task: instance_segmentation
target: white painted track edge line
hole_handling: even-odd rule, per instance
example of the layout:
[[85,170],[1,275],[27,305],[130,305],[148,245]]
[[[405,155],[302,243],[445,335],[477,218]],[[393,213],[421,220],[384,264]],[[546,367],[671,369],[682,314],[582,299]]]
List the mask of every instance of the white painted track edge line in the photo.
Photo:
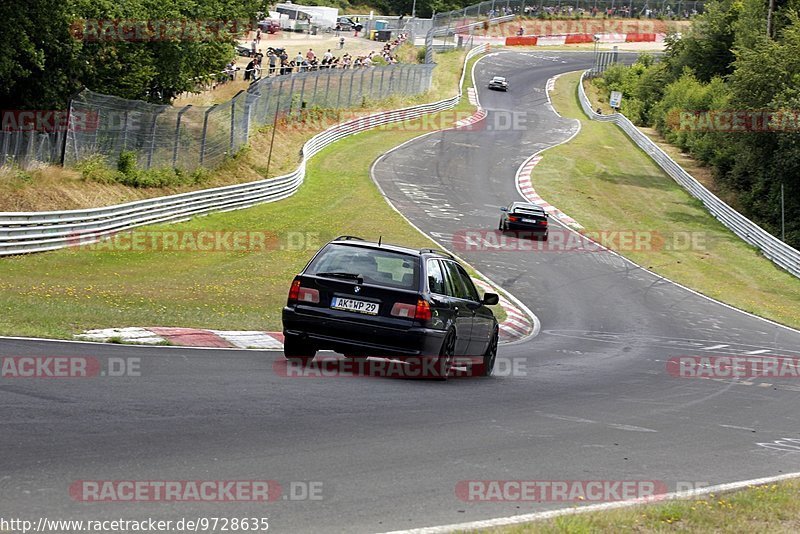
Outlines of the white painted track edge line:
[[112,343],[101,341],[78,340],[34,337],[12,336],[0,336],[0,340],[6,340],[32,342],[63,343],[74,344],[87,344],[97,346],[136,347],[145,348],[174,349],[210,350],[233,351],[247,351],[251,352],[258,351],[275,351],[279,352],[284,349],[274,349],[270,348],[260,349],[253,349],[233,347],[208,347],[194,346],[172,345],[153,345],[133,343]]
[[647,504],[655,504],[666,501],[686,499],[717,493],[726,493],[746,488],[750,486],[758,486],[793,479],[800,478],[800,472],[726,483],[682,492],[674,492],[661,495],[648,499],[638,499],[603,503],[511,516],[446,525],[394,531],[388,532],[383,534],[441,534],[462,531],[468,531],[547,520],[561,516],[605,511],[630,507]]

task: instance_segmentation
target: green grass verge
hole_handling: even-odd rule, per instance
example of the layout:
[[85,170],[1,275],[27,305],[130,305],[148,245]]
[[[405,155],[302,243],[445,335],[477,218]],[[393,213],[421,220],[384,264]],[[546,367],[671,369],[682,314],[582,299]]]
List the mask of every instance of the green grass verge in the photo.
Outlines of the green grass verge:
[[578,534],[600,532],[627,532],[646,533],[657,532],[714,533],[769,532],[798,532],[800,512],[800,482],[793,480],[781,483],[753,487],[727,494],[712,494],[698,498],[639,506],[604,512],[596,512],[562,516],[551,520],[483,531],[499,534],[563,533]]
[[[338,235],[349,234],[417,247],[435,245],[410,225],[384,201],[368,173],[373,160],[391,148],[421,133],[411,122],[381,130],[362,133],[334,144],[311,160],[304,185],[289,199],[232,212],[212,214],[182,223],[144,228],[145,232],[186,232],[205,230],[261,232],[276,239],[275,247],[265,252],[205,252],[121,251],[98,245],[88,249],[72,249],[0,259],[0,334],[67,338],[85,329],[126,326],[176,326],[227,329],[280,330],[280,314],[291,280],[321,244]],[[453,88],[459,79],[447,71],[444,77],[453,80]],[[506,315],[495,309],[500,321]]]
[[[650,232],[665,239],[664,246],[656,246],[651,250],[620,249],[618,241],[610,246],[641,265],[704,294],[739,308],[793,327],[800,327],[800,280],[779,268],[732,233],[706,211],[702,205],[669,177],[615,125],[588,120],[580,109],[576,92],[579,74],[573,73],[559,78],[552,96],[555,107],[563,116],[581,120],[581,132],[570,142],[547,151],[531,176],[537,193],[585,226],[588,232],[615,231]],[[683,240],[694,239],[693,246],[683,247]]]

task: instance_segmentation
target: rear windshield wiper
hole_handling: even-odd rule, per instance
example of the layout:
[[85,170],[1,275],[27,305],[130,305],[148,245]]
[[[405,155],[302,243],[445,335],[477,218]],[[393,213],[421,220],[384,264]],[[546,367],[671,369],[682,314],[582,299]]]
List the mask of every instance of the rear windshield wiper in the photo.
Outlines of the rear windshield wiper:
[[342,272],[324,272],[320,273],[315,273],[317,276],[328,277],[349,279],[356,280],[359,284],[363,283],[363,279],[361,275],[352,273]]

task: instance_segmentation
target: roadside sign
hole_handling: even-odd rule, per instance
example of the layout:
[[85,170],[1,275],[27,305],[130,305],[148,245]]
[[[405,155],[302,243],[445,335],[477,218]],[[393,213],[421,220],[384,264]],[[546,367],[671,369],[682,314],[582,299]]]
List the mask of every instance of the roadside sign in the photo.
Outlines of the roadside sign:
[[610,97],[610,106],[613,108],[619,108],[621,104],[622,96],[622,92],[618,91],[612,91]]

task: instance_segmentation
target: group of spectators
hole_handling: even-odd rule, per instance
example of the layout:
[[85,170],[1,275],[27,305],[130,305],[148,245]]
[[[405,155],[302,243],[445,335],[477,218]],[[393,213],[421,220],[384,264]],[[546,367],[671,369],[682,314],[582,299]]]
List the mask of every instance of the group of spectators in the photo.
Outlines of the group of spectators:
[[[377,63],[390,65],[398,63],[394,50],[408,39],[407,35],[402,33],[395,39],[386,43],[381,51],[372,51],[363,55],[354,56],[346,52],[340,56],[336,56],[329,48],[322,56],[318,56],[311,47],[305,54],[299,52],[292,58],[284,48],[268,48],[266,59],[260,51],[253,55],[244,70],[244,80],[254,82],[265,76],[272,76],[285,75],[298,72],[306,72],[327,69],[349,69],[368,68],[373,66]],[[231,80],[235,79],[237,71],[240,70],[233,59],[225,68],[223,72],[224,77]],[[343,37],[340,41],[340,49],[343,49]]]

